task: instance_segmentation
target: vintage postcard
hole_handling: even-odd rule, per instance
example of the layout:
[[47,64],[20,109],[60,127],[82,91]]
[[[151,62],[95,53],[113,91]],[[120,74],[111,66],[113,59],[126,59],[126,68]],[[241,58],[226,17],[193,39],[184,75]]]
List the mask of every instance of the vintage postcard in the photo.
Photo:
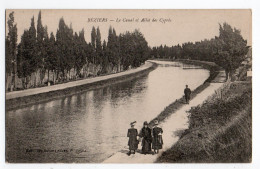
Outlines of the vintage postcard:
[[48,9],[6,9],[5,28],[5,143],[5,163],[199,163],[251,163],[252,159],[252,11],[248,9],[174,9],[132,10]]

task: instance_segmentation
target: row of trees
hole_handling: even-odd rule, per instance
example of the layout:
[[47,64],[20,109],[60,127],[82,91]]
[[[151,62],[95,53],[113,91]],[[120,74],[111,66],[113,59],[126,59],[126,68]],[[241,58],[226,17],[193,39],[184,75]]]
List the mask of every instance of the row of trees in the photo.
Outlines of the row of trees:
[[47,71],[47,81],[49,81],[49,73],[51,71],[55,75],[53,81],[59,80],[63,81],[70,77],[70,73],[72,69],[76,72],[74,78],[80,77],[86,77],[86,70],[90,64],[95,65],[100,67],[98,74],[111,73],[111,69],[118,72],[133,67],[137,67],[144,63],[149,58],[187,59],[201,60],[206,61],[213,61],[225,69],[228,78],[240,65],[248,51],[247,41],[243,39],[239,30],[226,23],[219,25],[219,35],[209,40],[206,39],[202,41],[193,43],[189,42],[174,46],[162,46],[149,48],[147,42],[141,32],[137,30],[133,32],[127,32],[117,35],[115,29],[111,27],[109,28],[107,41],[101,41],[101,35],[99,27],[93,27],[91,31],[91,41],[86,43],[84,29],[78,32],[73,31],[72,25],[68,26],[65,22],[63,18],[60,19],[56,35],[52,31],[49,35],[47,27],[42,25],[41,12],[38,13],[37,26],[35,26],[34,17],[32,17],[29,29],[24,30],[19,44],[17,46],[17,27],[14,21],[14,14],[12,11],[7,22],[8,28],[8,33],[6,37],[6,77],[12,74],[12,83],[15,90],[16,86],[16,76],[22,79],[23,88],[27,88],[28,81],[32,75],[39,76],[42,84]]
[[137,67],[144,63],[149,56],[149,48],[147,42],[140,31],[136,30],[135,31],[117,35],[115,29],[111,27],[109,28],[108,39],[109,40],[101,42],[101,35],[99,27],[93,27],[91,31],[91,42],[86,42],[83,29],[78,33],[73,31],[72,25],[68,26],[65,22],[63,18],[60,19],[56,35],[52,31],[49,35],[47,27],[42,25],[41,12],[38,15],[37,26],[35,26],[34,16],[33,18],[32,16],[30,28],[23,31],[20,42],[17,46],[17,29],[14,20],[14,13],[12,12],[9,16],[8,23],[8,34],[6,38],[6,77],[12,74],[12,82],[15,90],[15,76],[18,75],[18,77],[22,79],[23,84],[23,88],[27,88],[28,81],[31,81],[30,77],[38,72],[42,83],[45,77],[46,72],[48,72],[48,82],[49,80],[49,71],[53,72],[56,76],[55,77],[63,81],[66,80],[73,68],[76,73],[75,79],[80,76],[87,76],[81,71],[85,71],[89,64],[95,65],[101,67],[98,74],[111,73],[108,68],[119,71],[125,70],[131,67]]
[[243,60],[245,60],[246,55],[248,51],[249,46],[247,46],[247,41],[243,39],[239,30],[235,28],[232,28],[229,24],[225,23],[223,25],[219,25],[219,35],[209,40],[206,39],[202,41],[193,43],[191,42],[183,43],[182,46],[178,45],[170,47],[164,46],[154,47],[152,48],[151,57],[154,58],[180,59],[191,59],[196,60],[209,61],[214,62],[224,68],[226,72],[226,78],[228,79],[241,64]]

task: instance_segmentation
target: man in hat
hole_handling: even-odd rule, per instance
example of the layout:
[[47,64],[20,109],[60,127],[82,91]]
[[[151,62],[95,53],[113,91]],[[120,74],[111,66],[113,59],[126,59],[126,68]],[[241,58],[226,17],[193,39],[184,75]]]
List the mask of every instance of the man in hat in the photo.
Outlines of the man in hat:
[[191,92],[190,88],[189,88],[187,84],[186,87],[184,91],[186,103],[189,104],[189,103]]
[[162,138],[162,134],[163,132],[162,128],[158,126],[158,120],[155,120],[153,129],[152,130],[152,134],[153,138],[152,143],[152,149],[154,149],[154,153],[157,154],[159,153],[159,149],[162,149],[163,142]]
[[143,125],[143,127],[139,136],[142,138],[142,153],[145,154],[145,155],[150,153],[151,151],[151,143],[152,141],[151,130],[148,126],[148,124],[146,120]]
[[135,150],[136,151],[138,147],[138,143],[139,143],[137,139],[138,133],[137,129],[134,128],[136,121],[130,123],[131,128],[128,129],[127,137],[129,137],[128,145],[129,147],[129,151],[128,155],[131,155],[132,153],[135,154]]

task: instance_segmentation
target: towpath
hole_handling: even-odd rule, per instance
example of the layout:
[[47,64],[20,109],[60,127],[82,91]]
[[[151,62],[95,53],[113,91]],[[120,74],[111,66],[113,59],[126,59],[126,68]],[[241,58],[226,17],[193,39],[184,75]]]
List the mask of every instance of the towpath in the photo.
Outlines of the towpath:
[[179,140],[179,133],[188,128],[188,115],[187,111],[188,111],[193,107],[197,106],[203,103],[209,96],[213,95],[216,90],[220,88],[223,84],[222,82],[222,78],[220,78],[219,81],[215,78],[215,83],[211,83],[207,88],[200,93],[194,98],[190,101],[190,104],[186,104],[182,107],[175,113],[174,113],[167,119],[162,123],[160,125],[163,129],[164,130],[163,135],[163,139],[164,143],[163,148],[160,152],[159,154],[153,155],[144,155],[140,153],[140,146],[139,144],[139,149],[137,153],[130,156],[127,155],[128,150],[126,145],[121,151],[120,151],[116,153],[104,161],[104,163],[151,163],[155,162],[162,152],[168,149]]

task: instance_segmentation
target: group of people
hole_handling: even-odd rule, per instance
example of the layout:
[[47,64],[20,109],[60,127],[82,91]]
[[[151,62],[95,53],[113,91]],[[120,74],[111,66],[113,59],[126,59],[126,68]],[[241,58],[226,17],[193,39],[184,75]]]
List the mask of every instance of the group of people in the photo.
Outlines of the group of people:
[[[129,137],[128,146],[129,144],[129,151],[128,155],[134,154],[138,147],[138,145],[141,139],[142,153],[143,154],[151,154],[153,148],[154,152],[154,154],[158,154],[160,149],[162,149],[163,141],[162,136],[163,130],[158,125],[158,120],[155,120],[154,127],[151,129],[146,121],[143,123],[143,127],[140,132],[139,135],[137,129],[134,127],[136,123],[136,121],[130,123],[131,127],[128,131],[127,137]],[[138,138],[139,136],[139,140]]]
[[[152,152],[152,148],[154,150],[154,154],[158,154],[160,149],[162,149],[163,141],[162,136],[163,130],[158,125],[158,120],[155,120],[154,126],[151,130],[148,126],[148,124],[146,121],[143,123],[143,127],[140,132],[139,135],[137,129],[134,127],[136,123],[136,121],[130,123],[131,127],[132,128],[128,129],[127,137],[129,137],[128,145],[129,147],[129,151],[128,155],[135,154],[135,152],[138,148],[138,145],[141,139],[142,147],[142,154],[149,154]],[[184,92],[186,103],[186,104],[190,104],[189,103],[191,92],[191,91],[187,84],[185,90],[184,88]],[[138,138],[139,136],[139,140]]]

